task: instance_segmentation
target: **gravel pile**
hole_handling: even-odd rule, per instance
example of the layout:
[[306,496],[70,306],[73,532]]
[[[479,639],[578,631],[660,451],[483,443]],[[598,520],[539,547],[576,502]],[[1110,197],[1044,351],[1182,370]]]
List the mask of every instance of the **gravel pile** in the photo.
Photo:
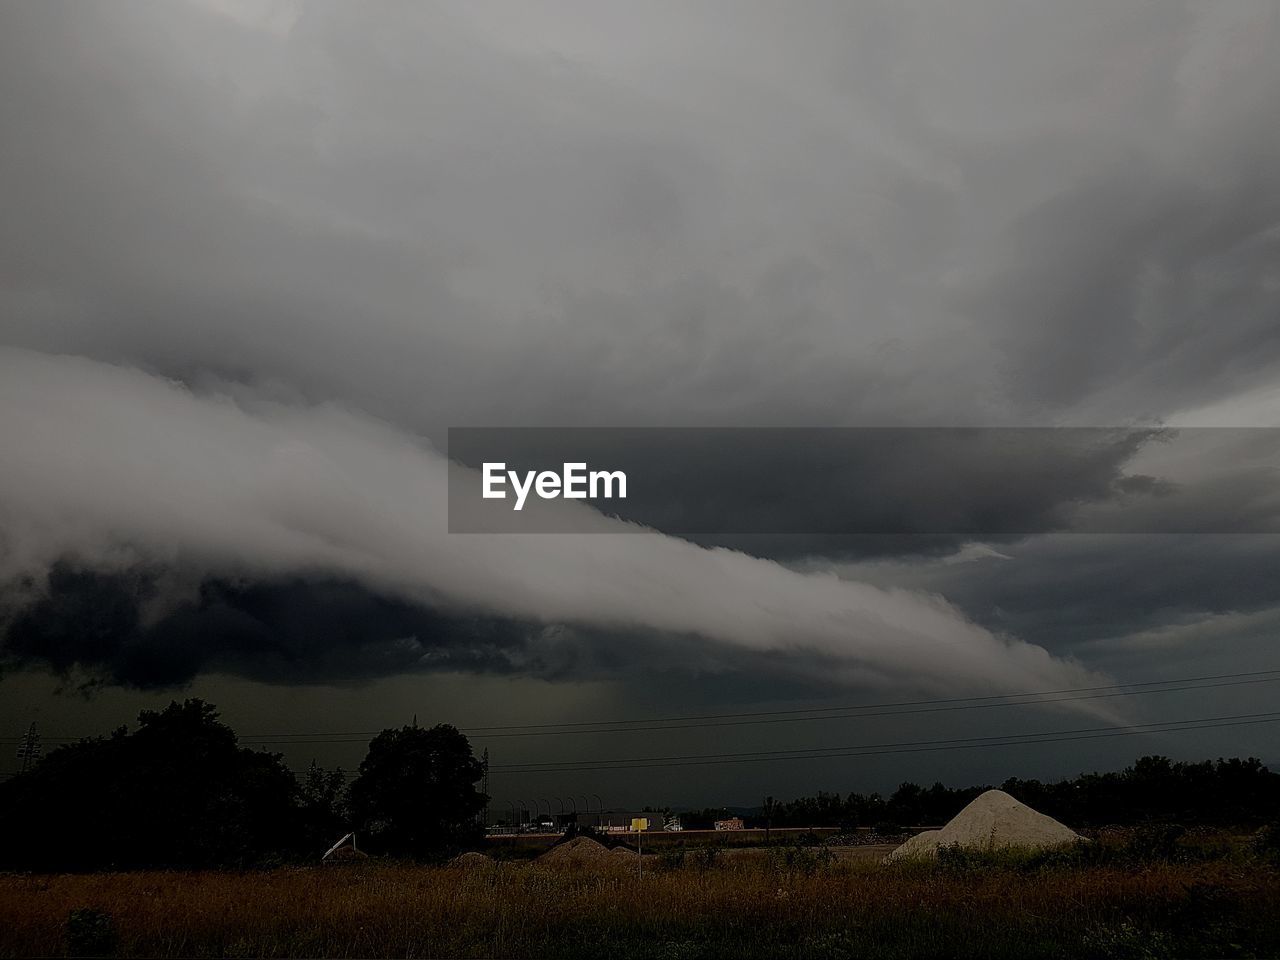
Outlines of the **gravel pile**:
[[874,832],[856,832],[834,834],[824,839],[821,845],[831,847],[847,847],[881,845],[891,843],[902,843],[907,836],[906,833],[883,834]]
[[617,862],[608,849],[597,841],[587,837],[577,837],[563,843],[558,844],[537,858],[537,863],[554,865],[576,863],[613,863]]
[[938,849],[945,846],[955,846],[980,850],[991,850],[1007,848],[1041,849],[1069,844],[1083,839],[1063,824],[1028,807],[1002,791],[992,790],[980,795],[940,830],[922,833],[910,839],[887,857],[886,862],[908,858],[936,857]]
[[461,854],[449,862],[448,866],[466,869],[472,869],[492,867],[495,863],[493,859],[482,853],[472,851]]

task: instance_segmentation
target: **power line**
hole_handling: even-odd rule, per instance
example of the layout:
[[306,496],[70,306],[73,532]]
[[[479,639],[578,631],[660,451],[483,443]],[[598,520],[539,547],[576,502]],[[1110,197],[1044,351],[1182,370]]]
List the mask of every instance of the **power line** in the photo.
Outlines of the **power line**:
[[[519,724],[462,728],[463,732],[483,739],[574,734],[644,732],[758,724],[888,716],[1016,706],[1029,706],[1160,693],[1242,686],[1280,681],[1280,668],[1267,670],[1072,688],[1037,692],[874,703],[870,704],[682,716],[536,724]],[[307,732],[241,735],[238,739],[244,743],[294,745],[364,742],[382,731],[359,731],[351,732]],[[74,742],[78,737],[45,737],[50,741]],[[0,743],[16,743],[22,738],[0,738]]]
[[742,754],[713,754],[639,758],[615,758],[493,766],[493,770],[509,773],[549,773],[691,765],[872,756],[950,749],[1041,744],[1110,737],[1244,726],[1280,722],[1279,712],[1156,722],[1118,727],[1083,728],[1075,730],[938,740],[910,741],[840,747],[755,752]]
[[969,697],[928,699],[841,706],[801,708],[777,710],[602,721],[591,721],[539,724],[519,724],[468,728],[469,732],[483,732],[518,728],[529,729],[559,727],[599,726],[639,723],[658,723],[748,718],[846,710],[860,710],[967,703],[971,702],[1005,700],[1016,697],[1037,697],[1138,687],[1151,687],[1172,684],[1188,684],[1203,681],[1232,680],[1280,674],[1280,668],[1256,671],[1173,679],[1122,683],[1015,694],[999,694]]
[[[542,773],[577,773],[613,770],[798,760],[829,759],[896,755],[943,750],[971,749],[1045,744],[1148,734],[1163,734],[1210,729],[1250,726],[1280,722],[1280,711],[1275,712],[1154,722],[1115,727],[1100,727],[995,736],[907,741],[825,748],[813,748],[729,754],[711,754],[632,758],[602,758],[598,760],[573,760],[492,766],[492,771],[519,774]],[[345,779],[354,778],[355,771],[342,771]]]
[[[937,701],[940,705],[888,710],[875,708],[879,706],[832,708],[810,708],[823,713],[812,716],[771,716],[763,714],[749,714],[751,719],[646,726],[606,727],[604,723],[618,724],[644,721],[607,721],[591,728],[565,729],[517,730],[501,733],[483,733],[478,730],[511,728],[463,728],[463,732],[480,740],[564,735],[666,731],[768,724],[911,715],[1016,706],[1032,706],[1152,694],[1248,685],[1280,681],[1280,675],[1260,678],[1132,690],[1122,690],[1073,696],[1042,696],[1038,699],[1007,700],[1002,702],[960,703],[951,700]],[[247,735],[240,740],[259,744],[334,744],[363,742],[377,731],[337,734],[325,733],[309,734]],[[1032,693],[1008,696],[1033,697]],[[1163,681],[1172,685],[1179,681]],[[975,698],[989,701],[994,698]]]

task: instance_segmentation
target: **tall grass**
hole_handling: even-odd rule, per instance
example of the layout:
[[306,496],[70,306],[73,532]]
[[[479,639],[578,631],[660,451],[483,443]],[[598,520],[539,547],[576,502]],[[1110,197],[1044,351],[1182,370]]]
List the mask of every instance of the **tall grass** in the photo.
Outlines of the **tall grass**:
[[71,948],[93,950],[67,936],[73,910],[91,932],[106,924],[102,948],[123,956],[511,957],[609,955],[614,958],[752,957],[1042,957],[1071,956],[1280,955],[1280,870],[1266,860],[1233,856],[1197,861],[1177,858],[1097,862],[1080,857],[963,859],[934,864],[831,863],[820,857],[775,855],[755,860],[674,863],[637,875],[613,864],[556,869],[510,862],[470,870],[381,863],[249,872],[170,872],[0,877],[0,956],[63,955]]

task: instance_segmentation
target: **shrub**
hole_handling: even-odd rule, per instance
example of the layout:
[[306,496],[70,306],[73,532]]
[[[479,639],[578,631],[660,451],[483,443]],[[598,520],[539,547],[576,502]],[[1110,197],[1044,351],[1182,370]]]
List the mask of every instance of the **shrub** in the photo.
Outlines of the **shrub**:
[[694,865],[700,869],[705,870],[715,866],[720,856],[720,846],[708,845],[697,850],[692,858]]
[[1255,835],[1251,845],[1253,852],[1264,859],[1273,862],[1280,862],[1280,819],[1263,826]]
[[682,846],[661,851],[656,858],[656,866],[659,870],[672,871],[683,868],[686,860],[686,851]]
[[1186,832],[1183,826],[1176,824],[1161,824],[1136,828],[1130,836],[1126,851],[1132,859],[1143,861],[1172,861],[1179,855],[1179,842]]
[[82,908],[70,911],[66,928],[67,953],[72,957],[90,957],[111,955],[116,949],[116,934],[112,917],[109,913],[89,908]]
[[797,845],[770,849],[768,859],[770,866],[777,871],[796,872],[809,875],[832,864],[835,858],[832,851],[825,847],[806,847]]

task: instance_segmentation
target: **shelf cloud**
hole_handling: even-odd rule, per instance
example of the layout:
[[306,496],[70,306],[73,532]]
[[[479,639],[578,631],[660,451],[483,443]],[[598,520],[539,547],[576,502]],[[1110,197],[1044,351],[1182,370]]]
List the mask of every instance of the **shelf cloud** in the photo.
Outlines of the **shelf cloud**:
[[353,581],[377,593],[462,615],[602,630],[681,635],[750,654],[793,653],[791,669],[861,686],[909,682],[928,689],[1036,690],[1082,685],[1091,674],[1028,643],[995,635],[971,622],[939,596],[795,572],[776,563],[723,548],[705,548],[658,533],[636,534],[601,516],[601,532],[588,535],[449,535],[446,528],[448,461],[423,440],[335,406],[299,407],[203,394],[139,371],[78,358],[0,349],[0,434],[19,452],[0,472],[0,501],[7,515],[0,572],[9,583],[26,583],[37,601],[48,569],[65,562],[107,572],[163,563],[202,577],[288,578],[302,576]]

